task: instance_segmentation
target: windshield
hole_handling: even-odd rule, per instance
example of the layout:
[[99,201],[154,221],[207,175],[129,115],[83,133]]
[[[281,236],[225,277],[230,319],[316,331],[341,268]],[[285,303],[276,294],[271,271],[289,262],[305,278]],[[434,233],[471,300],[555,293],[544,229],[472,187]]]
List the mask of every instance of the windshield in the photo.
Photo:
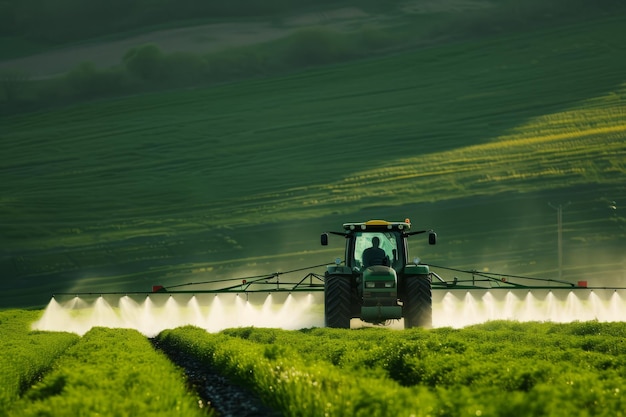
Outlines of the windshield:
[[353,258],[354,262],[353,265],[360,268],[366,267],[372,265],[367,265],[367,256],[364,257],[364,253],[367,249],[375,246],[375,238],[378,238],[378,247],[383,250],[387,261],[383,263],[376,262],[376,264],[385,264],[394,268],[403,262],[398,258],[402,256],[398,250],[398,241],[401,237],[395,232],[357,232],[355,235],[355,240]]

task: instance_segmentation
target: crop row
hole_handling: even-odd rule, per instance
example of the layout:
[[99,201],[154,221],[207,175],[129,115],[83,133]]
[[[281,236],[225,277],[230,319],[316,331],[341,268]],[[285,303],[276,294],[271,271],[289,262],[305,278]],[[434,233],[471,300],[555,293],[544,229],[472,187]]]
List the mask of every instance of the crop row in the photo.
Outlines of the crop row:
[[29,331],[28,325],[40,312],[0,312],[0,343],[3,350],[0,362],[2,368],[0,416],[91,416],[95,415],[118,416],[138,415],[147,416],[197,416],[206,415],[205,406],[196,396],[188,391],[182,371],[169,361],[165,355],[155,350],[149,341],[137,331],[128,329],[94,328],[81,338],[73,334]]
[[[278,329],[236,328],[212,334],[193,326],[164,331],[157,338],[161,346],[196,358],[254,390],[266,404],[289,416],[384,416],[390,415],[437,416],[481,415],[486,416],[623,416],[626,408],[626,323],[577,322],[568,324],[491,322],[462,329],[441,328],[430,330],[414,329],[402,331],[374,328],[348,331],[318,328],[288,331]],[[0,346],[3,350],[0,416],[63,415],[202,415],[204,404],[188,391],[181,371],[135,330],[95,328],[82,337],[65,333],[31,332],[28,326],[39,312],[0,311]]]
[[622,323],[525,324],[505,322],[494,322],[459,330],[446,328],[430,330],[390,331],[383,329],[364,329],[356,331],[317,329],[294,331],[250,328],[232,329],[214,335],[193,327],[165,331],[159,337],[160,341],[208,362],[252,387],[265,401],[289,416],[336,415],[460,416],[464,415],[503,416],[578,416],[620,416],[626,409],[626,401],[623,396],[626,385],[626,325]]
[[66,333],[29,332],[29,324],[36,319],[41,312],[29,311],[6,310],[0,312],[0,370],[0,416],[4,414],[9,407],[30,384],[51,367],[54,360],[70,346],[79,340],[78,335]]

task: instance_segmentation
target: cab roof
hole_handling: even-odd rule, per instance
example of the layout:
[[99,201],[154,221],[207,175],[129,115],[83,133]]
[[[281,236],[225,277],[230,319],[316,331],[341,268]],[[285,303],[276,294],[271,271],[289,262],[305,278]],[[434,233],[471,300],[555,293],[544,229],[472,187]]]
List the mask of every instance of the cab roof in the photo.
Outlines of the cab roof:
[[344,229],[350,231],[375,231],[396,230],[405,231],[410,230],[411,224],[409,218],[404,221],[369,220],[365,222],[358,222],[344,223],[343,226]]

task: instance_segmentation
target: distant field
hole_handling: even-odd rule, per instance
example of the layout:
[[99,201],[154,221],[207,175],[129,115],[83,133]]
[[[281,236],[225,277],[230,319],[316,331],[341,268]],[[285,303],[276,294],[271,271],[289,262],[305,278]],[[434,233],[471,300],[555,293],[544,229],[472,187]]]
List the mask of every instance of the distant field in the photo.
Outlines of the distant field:
[[89,278],[93,287],[148,289],[154,279],[172,283],[261,270],[265,272],[329,261],[342,254],[339,240],[332,250],[319,251],[318,233],[341,226],[342,222],[378,217],[401,219],[410,216],[418,227],[435,228],[440,234],[440,246],[429,248],[415,240],[424,261],[453,267],[503,269],[511,273],[556,275],[556,212],[547,205],[571,203],[565,210],[566,275],[573,279],[590,276],[598,280],[624,278],[626,159],[626,58],[622,41],[626,25],[626,14],[578,24],[423,49],[384,58],[324,68],[292,75],[207,88],[130,97],[0,119],[1,153],[0,176],[0,275],[8,285],[0,304],[42,303],[53,291],[72,287],[79,278]]

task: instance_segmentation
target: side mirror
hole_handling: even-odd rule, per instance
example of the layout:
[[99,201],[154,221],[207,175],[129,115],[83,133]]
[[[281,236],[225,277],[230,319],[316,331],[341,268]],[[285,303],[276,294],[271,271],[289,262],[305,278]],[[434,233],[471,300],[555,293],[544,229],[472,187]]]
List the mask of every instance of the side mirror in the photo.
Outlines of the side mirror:
[[322,233],[321,236],[321,245],[323,246],[327,246],[328,244],[328,233]]
[[428,241],[430,245],[435,245],[437,240],[437,235],[434,231],[430,231],[429,234]]

